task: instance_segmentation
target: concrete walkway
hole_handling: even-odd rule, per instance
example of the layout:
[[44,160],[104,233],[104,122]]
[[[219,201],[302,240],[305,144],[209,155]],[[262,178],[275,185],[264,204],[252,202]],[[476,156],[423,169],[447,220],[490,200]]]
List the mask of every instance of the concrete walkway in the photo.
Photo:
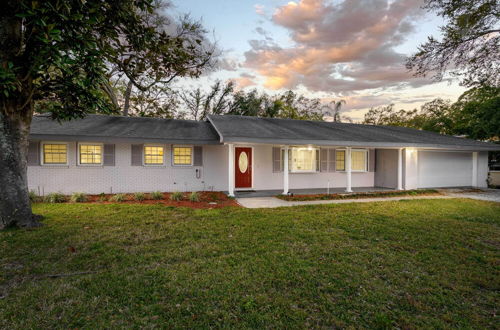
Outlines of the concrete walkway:
[[350,199],[332,200],[301,201],[287,201],[279,199],[275,197],[263,197],[241,198],[237,198],[236,201],[242,206],[246,208],[271,208],[295,206],[325,204],[359,203],[391,201],[419,199],[449,199],[455,197],[444,195],[438,195],[434,196],[409,196],[393,197],[371,198]]

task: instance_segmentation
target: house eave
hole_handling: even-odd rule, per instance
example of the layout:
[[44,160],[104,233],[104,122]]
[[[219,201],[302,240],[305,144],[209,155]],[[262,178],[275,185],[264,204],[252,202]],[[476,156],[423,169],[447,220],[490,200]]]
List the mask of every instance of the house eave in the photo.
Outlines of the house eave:
[[30,134],[29,139],[32,140],[61,141],[70,141],[93,142],[116,143],[152,143],[175,144],[209,145],[217,145],[221,143],[216,140],[185,139],[171,139],[153,138],[131,137],[121,137],[99,136],[66,135],[36,134]]

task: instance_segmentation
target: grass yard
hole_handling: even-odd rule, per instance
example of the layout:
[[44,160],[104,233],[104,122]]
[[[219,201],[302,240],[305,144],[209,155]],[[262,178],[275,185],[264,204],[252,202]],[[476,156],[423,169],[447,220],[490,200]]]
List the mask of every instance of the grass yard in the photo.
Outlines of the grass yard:
[[138,328],[142,327],[205,328],[211,327],[244,328],[362,327],[371,328],[498,328],[500,276],[500,204],[462,199],[449,199],[307,206],[290,208],[253,210],[238,208],[203,210],[170,208],[160,205],[36,204],[35,212],[46,216],[44,227],[32,231],[10,230],[0,233],[0,328]]

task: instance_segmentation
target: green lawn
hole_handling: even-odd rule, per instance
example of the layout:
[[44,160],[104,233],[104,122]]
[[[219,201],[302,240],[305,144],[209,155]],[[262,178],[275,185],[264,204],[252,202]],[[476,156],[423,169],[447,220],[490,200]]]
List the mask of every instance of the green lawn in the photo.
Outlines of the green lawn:
[[[364,327],[375,328],[493,328],[498,326],[500,275],[500,204],[462,199],[451,199],[308,206],[291,208],[256,210],[233,208],[210,210],[176,209],[155,205],[37,204],[34,211],[46,216],[44,227],[34,230],[9,230],[0,234],[0,328],[63,328],[172,327],[203,328],[211,327],[242,328]],[[88,272],[94,273],[52,278],[46,275]]]

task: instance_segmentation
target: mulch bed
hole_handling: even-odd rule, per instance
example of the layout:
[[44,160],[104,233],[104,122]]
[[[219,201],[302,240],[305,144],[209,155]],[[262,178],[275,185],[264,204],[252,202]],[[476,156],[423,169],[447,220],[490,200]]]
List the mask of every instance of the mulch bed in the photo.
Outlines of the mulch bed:
[[159,200],[155,200],[149,199],[149,194],[145,194],[148,199],[141,201],[134,200],[134,194],[126,194],[126,200],[122,202],[112,202],[108,200],[114,194],[96,195],[87,195],[88,201],[84,203],[109,204],[138,204],[161,205],[177,207],[185,207],[197,209],[210,209],[228,207],[230,206],[239,207],[241,206],[232,198],[230,198],[222,192],[199,192],[200,198],[200,202],[191,202],[188,198],[190,193],[185,193],[182,201],[174,201],[170,200],[171,193],[163,193],[163,199]]
[[437,190],[431,189],[427,189],[423,190],[394,191],[367,192],[365,193],[349,193],[341,194],[337,193],[333,194],[313,194],[291,195],[287,196],[281,195],[276,196],[277,198],[288,201],[302,201],[325,200],[354,199],[385,197],[412,196],[418,196],[441,195]]

